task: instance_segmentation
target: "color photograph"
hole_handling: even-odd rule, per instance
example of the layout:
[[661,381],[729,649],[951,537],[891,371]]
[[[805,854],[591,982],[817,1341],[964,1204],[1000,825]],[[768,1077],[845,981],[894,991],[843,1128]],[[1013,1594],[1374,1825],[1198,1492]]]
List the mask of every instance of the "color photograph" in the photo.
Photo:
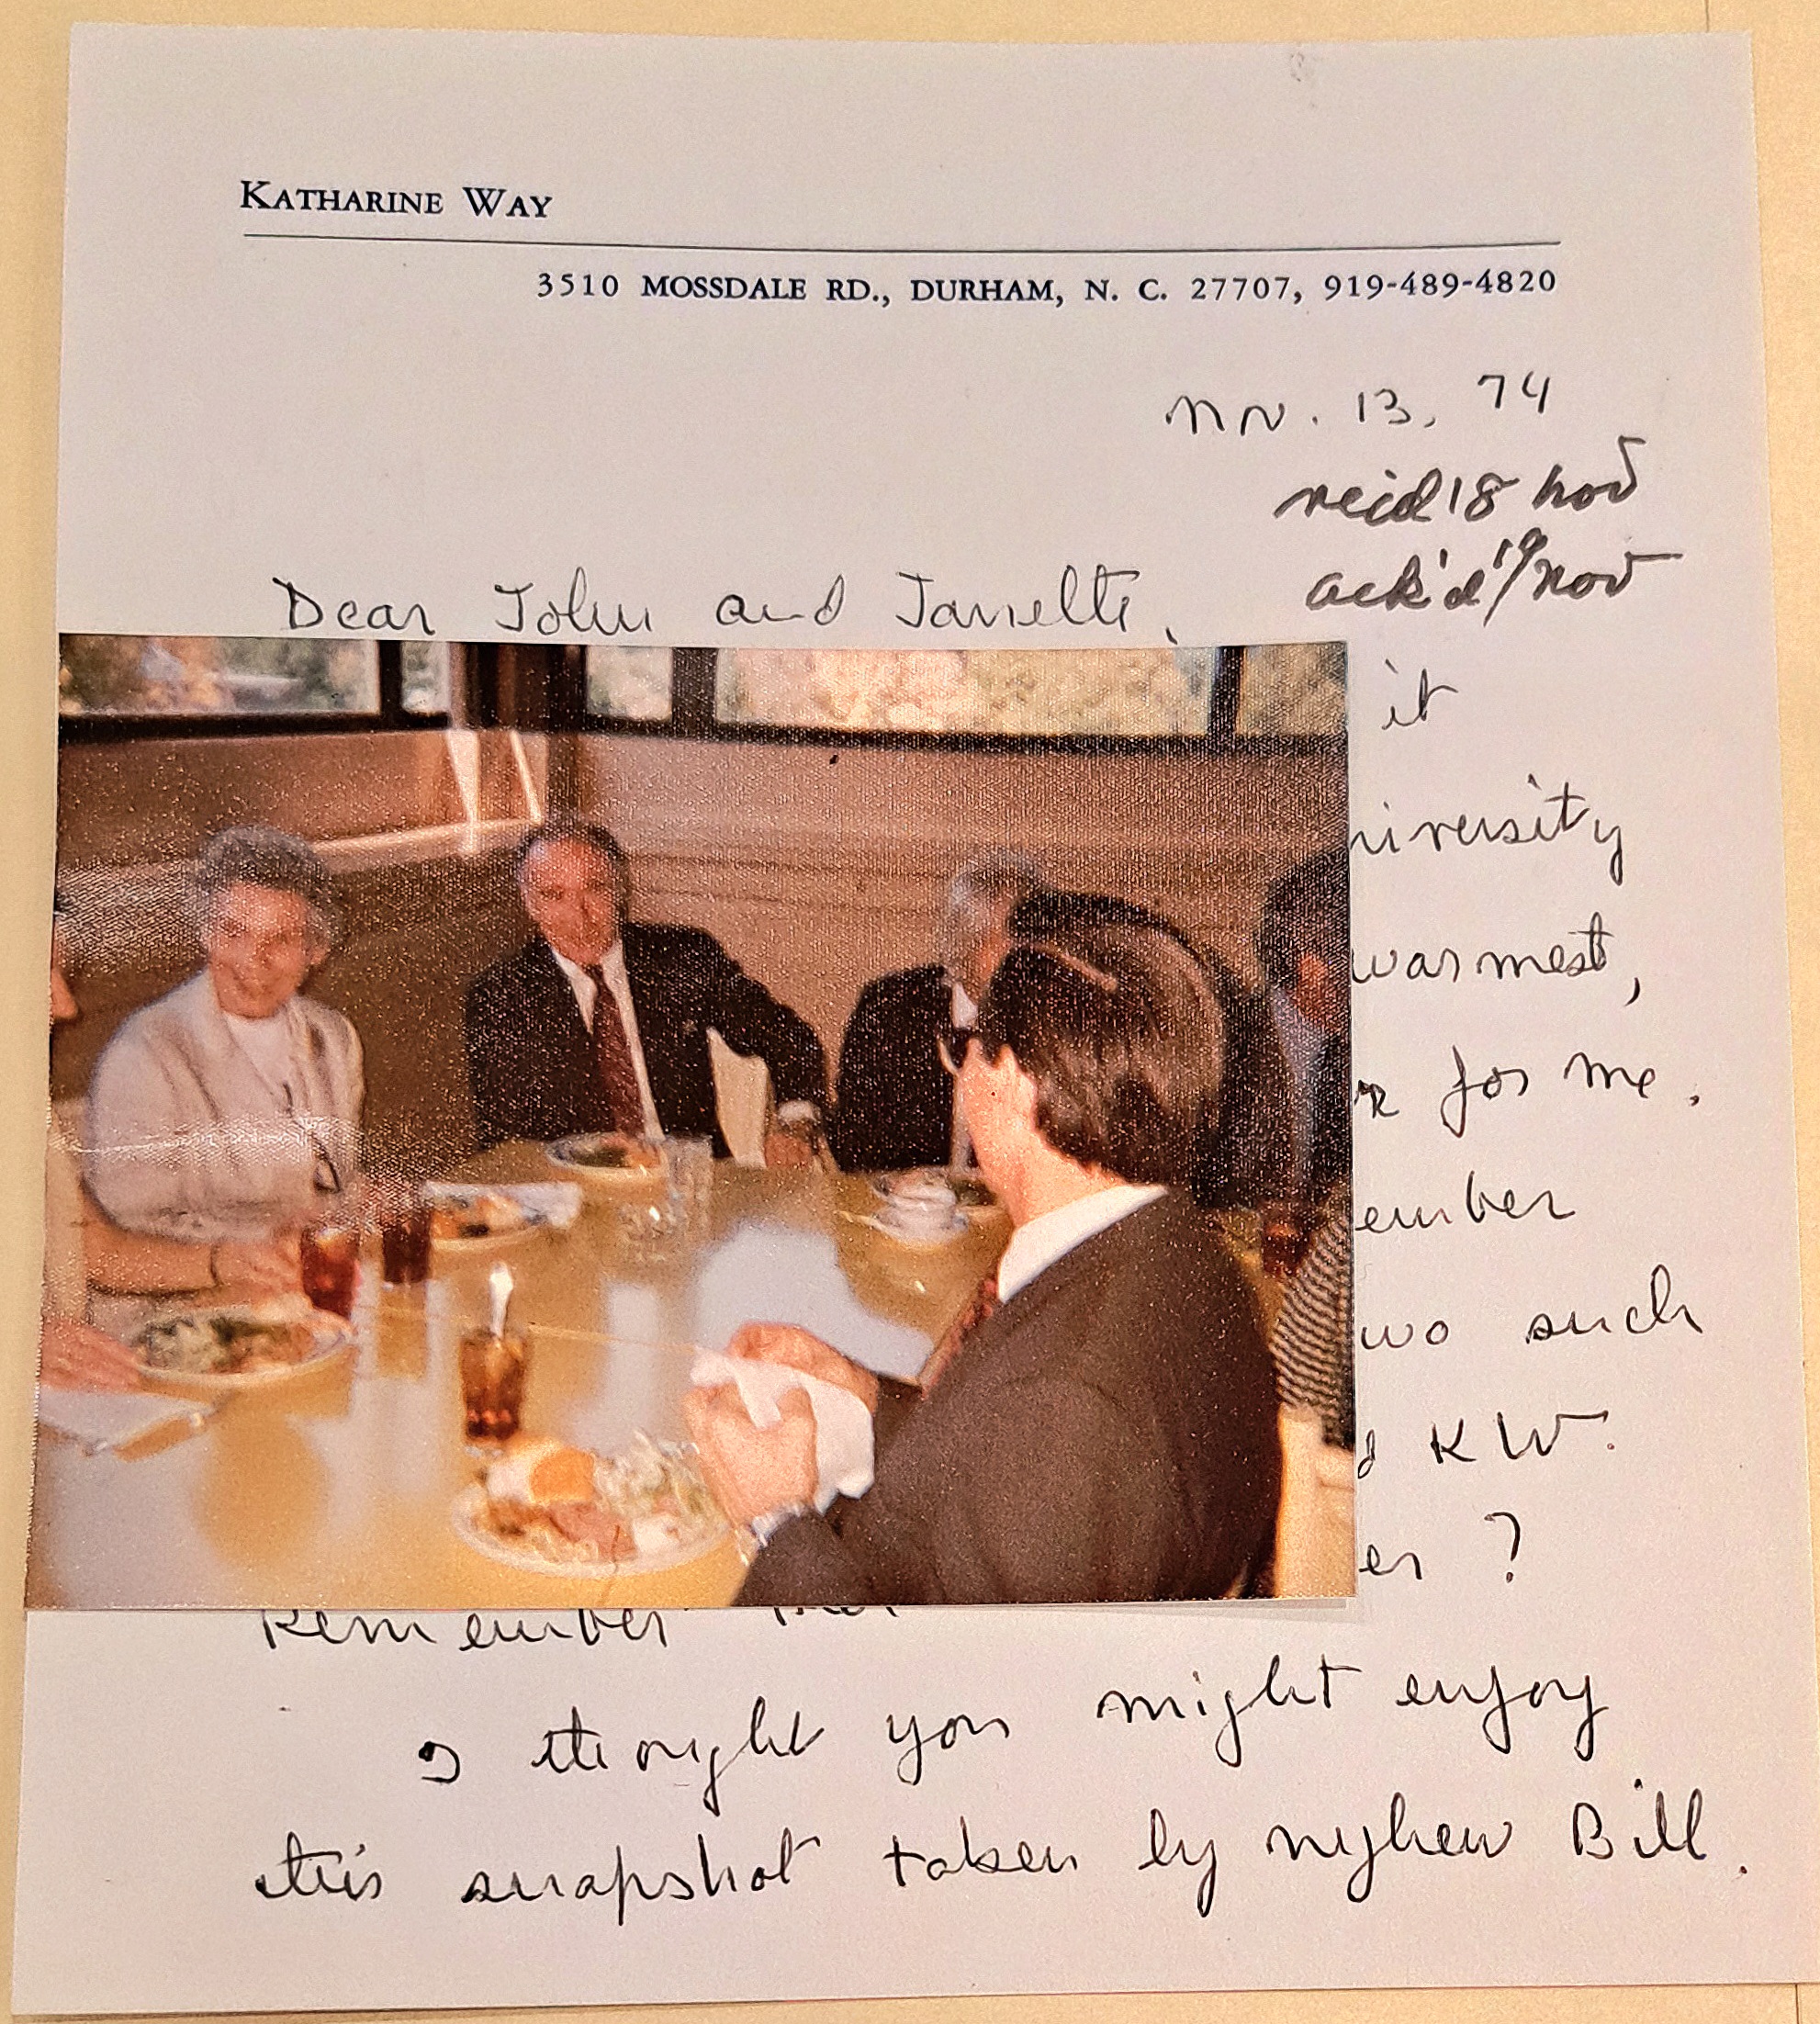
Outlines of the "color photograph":
[[32,1607],[414,1608],[1130,1602],[1350,1594],[1354,1583],[1350,993],[1343,645],[1044,651],[882,652],[64,636],[44,1307],[28,1600]]

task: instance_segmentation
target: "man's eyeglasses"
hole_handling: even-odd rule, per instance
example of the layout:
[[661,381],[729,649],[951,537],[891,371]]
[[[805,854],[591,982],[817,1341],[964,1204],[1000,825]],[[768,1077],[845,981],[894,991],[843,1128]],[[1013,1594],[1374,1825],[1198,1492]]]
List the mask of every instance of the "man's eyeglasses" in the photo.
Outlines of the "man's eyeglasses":
[[937,1040],[938,1051],[942,1065],[949,1075],[958,1077],[965,1063],[969,1047],[976,1037],[973,1029],[950,1022],[945,1022],[938,1028]]

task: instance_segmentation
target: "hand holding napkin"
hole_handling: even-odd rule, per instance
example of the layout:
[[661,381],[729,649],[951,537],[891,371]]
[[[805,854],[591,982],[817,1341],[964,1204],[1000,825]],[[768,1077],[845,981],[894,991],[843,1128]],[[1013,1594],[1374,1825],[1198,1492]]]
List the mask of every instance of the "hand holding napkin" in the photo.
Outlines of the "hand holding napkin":
[[780,1420],[779,1401],[791,1389],[799,1389],[807,1396],[815,1419],[817,1485],[815,1508],[825,1512],[837,1494],[857,1498],[871,1487],[873,1478],[873,1433],[871,1414],[849,1390],[779,1363],[729,1356],[723,1352],[702,1352],[691,1366],[691,1383],[705,1389],[735,1385],[753,1426],[763,1430]]

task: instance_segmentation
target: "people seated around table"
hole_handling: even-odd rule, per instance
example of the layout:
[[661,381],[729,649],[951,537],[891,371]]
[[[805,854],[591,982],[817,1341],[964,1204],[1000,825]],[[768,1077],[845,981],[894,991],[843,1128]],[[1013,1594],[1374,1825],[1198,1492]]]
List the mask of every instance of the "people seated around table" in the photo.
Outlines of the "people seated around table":
[[108,1218],[123,1228],[205,1244],[259,1242],[296,1229],[331,1210],[357,1177],[364,1092],[361,1047],[354,1028],[338,1012],[302,995],[301,985],[330,952],[340,925],[333,879],[309,844],[278,829],[244,826],[216,834],[200,852],[191,885],[190,912],[206,962],[201,972],[123,1022],[98,1060],[90,1088],[84,1171],[89,1191]]
[[813,1028],[742,971],[711,935],[693,928],[629,922],[627,861],[617,840],[600,825],[563,816],[527,832],[515,855],[518,894],[536,933],[474,980],[466,998],[466,1048],[478,1143],[483,1150],[511,1138],[548,1141],[578,1131],[706,1135],[724,1158],[708,1035],[713,1029],[736,1053],[761,1056],[769,1065],[778,1122],[765,1141],[767,1164],[810,1163],[826,1093],[826,1054]]
[[1264,983],[1248,1022],[1252,1038],[1242,1064],[1231,1081],[1219,1133],[1205,1164],[1196,1192],[1203,1201],[1219,1208],[1254,1208],[1270,1201],[1316,1206],[1351,1172],[1350,956],[1347,856],[1343,847],[1308,859],[1279,877],[1267,894],[1255,939]]
[[864,1495],[816,1514],[816,1422],[800,1389],[770,1428],[755,1428],[733,1385],[690,1392],[684,1411],[712,1490],[760,1544],[738,1600],[773,1605],[1212,1598],[1247,1592],[1265,1576],[1273,1540],[1280,1470],[1275,1388],[1252,1297],[1226,1247],[1187,1194],[1197,1123],[1217,1094],[1221,1064],[1220,1013],[1204,968],[1185,943],[1157,928],[1085,923],[1012,945],[986,989],[959,1077],[982,1173],[1008,1211],[1014,1231],[999,1265],[937,1345],[914,1387],[877,1377],[803,1330],[759,1322],[735,1332],[731,1353],[783,1364],[849,1389],[874,1413],[875,1479]]
[[1020,851],[1004,850],[982,856],[957,871],[948,886],[938,928],[939,961],[875,978],[865,985],[846,1028],[839,1051],[831,1143],[837,1164],[849,1171],[898,1170],[921,1166],[965,1166],[970,1159],[966,1125],[938,1048],[945,1036],[963,1036],[976,1023],[978,1001],[1009,940],[1008,921],[1014,908],[1044,888],[1036,862]]
[[[195,1243],[122,1230],[109,1222],[83,1188],[77,1162],[53,1114],[47,1124],[44,1279],[39,1379],[51,1389],[135,1389],[139,1378],[131,1349],[89,1321],[90,1287],[115,1293],[170,1294],[230,1285],[256,1292],[290,1289],[298,1284],[296,1242]],[[53,926],[49,1015],[52,1026],[80,1016],[68,974],[68,927],[61,916]]]

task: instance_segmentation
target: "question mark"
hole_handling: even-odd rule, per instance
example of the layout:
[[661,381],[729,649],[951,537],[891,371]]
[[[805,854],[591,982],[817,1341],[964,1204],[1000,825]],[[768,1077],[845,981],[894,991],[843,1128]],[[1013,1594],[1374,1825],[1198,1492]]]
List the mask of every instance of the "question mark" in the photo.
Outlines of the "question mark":
[[[1505,1511],[1496,1511],[1483,1515],[1486,1523],[1498,1519],[1506,1519],[1512,1526],[1512,1535],[1510,1547],[1510,1559],[1512,1569],[1517,1557],[1521,1542],[1521,1524],[1515,1514]],[[1507,1570],[1504,1577],[1507,1582],[1514,1581],[1513,1571]]]

